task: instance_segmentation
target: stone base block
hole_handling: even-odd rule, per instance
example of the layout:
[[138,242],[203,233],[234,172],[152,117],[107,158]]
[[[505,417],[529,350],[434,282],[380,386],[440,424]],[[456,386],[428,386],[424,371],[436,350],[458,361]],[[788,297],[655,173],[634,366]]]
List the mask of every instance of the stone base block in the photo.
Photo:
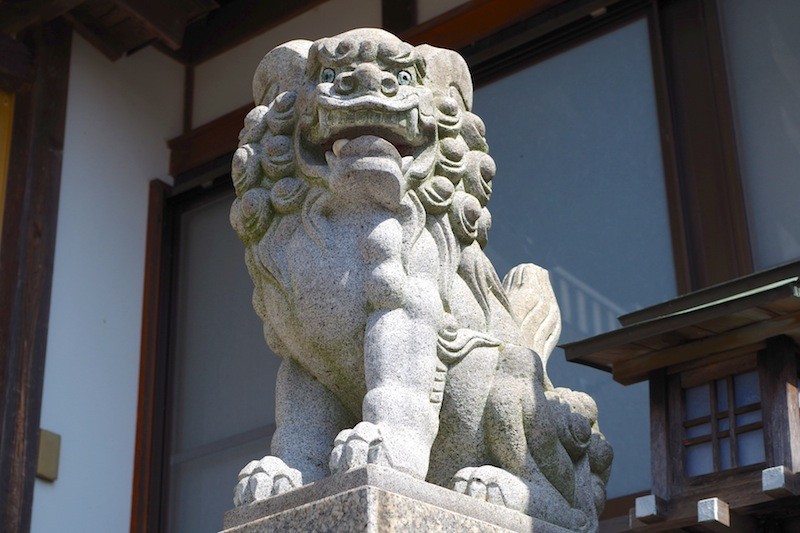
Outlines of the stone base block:
[[328,532],[382,532],[405,531],[452,532],[530,532],[565,533],[565,529],[545,523],[518,512],[456,493],[448,489],[424,482],[402,473],[376,466],[368,466],[331,477],[269,499],[229,511],[224,520],[225,533],[255,533],[281,531]]

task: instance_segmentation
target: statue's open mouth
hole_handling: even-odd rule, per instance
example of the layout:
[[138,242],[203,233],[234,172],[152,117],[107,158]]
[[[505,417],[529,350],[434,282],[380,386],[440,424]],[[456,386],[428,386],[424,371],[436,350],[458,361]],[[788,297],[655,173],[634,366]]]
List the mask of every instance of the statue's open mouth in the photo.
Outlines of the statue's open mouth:
[[[420,119],[420,113],[418,107],[418,98],[412,97],[393,99],[369,95],[347,99],[337,98],[318,94],[316,115],[312,116],[305,135],[300,135],[300,157],[306,165],[313,166],[324,165],[326,152],[332,152],[338,157],[339,148],[349,140],[366,135],[381,137],[393,145],[403,160],[403,171],[407,169],[411,161],[419,157],[430,143],[424,130],[430,131]],[[431,119],[431,126],[436,126]]]

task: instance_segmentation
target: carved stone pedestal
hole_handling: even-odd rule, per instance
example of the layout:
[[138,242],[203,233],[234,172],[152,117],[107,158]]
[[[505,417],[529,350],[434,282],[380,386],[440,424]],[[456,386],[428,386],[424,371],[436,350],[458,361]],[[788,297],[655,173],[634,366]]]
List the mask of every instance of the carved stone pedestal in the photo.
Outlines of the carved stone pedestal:
[[415,479],[402,473],[376,466],[368,466],[324,479],[316,483],[246,506],[236,508],[225,514],[225,533],[248,533],[280,531],[296,531],[389,532],[393,531],[490,532],[566,532],[564,529],[547,524],[515,511],[459,494],[447,489]]

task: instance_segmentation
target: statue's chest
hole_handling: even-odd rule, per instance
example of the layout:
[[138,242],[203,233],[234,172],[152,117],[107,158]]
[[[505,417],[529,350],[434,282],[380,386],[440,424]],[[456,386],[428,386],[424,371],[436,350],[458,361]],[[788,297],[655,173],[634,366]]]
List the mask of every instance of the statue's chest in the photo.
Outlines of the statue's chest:
[[324,236],[311,235],[303,229],[298,230],[287,251],[290,289],[294,305],[293,310],[297,320],[302,321],[304,334],[317,342],[327,344],[350,341],[355,336],[362,336],[369,311],[365,297],[365,285],[372,268],[361,252],[364,240],[369,233],[369,227],[351,224],[343,225],[327,224]]

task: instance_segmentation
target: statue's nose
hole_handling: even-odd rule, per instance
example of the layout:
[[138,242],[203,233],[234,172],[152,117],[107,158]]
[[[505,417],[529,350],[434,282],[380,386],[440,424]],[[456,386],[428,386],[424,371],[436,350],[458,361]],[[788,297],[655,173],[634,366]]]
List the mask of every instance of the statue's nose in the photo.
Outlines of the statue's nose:
[[398,85],[396,79],[390,73],[383,71],[375,65],[371,63],[361,63],[352,72],[344,73],[337,77],[336,90],[341,94],[353,94],[380,93],[386,96],[392,96],[396,94]]

